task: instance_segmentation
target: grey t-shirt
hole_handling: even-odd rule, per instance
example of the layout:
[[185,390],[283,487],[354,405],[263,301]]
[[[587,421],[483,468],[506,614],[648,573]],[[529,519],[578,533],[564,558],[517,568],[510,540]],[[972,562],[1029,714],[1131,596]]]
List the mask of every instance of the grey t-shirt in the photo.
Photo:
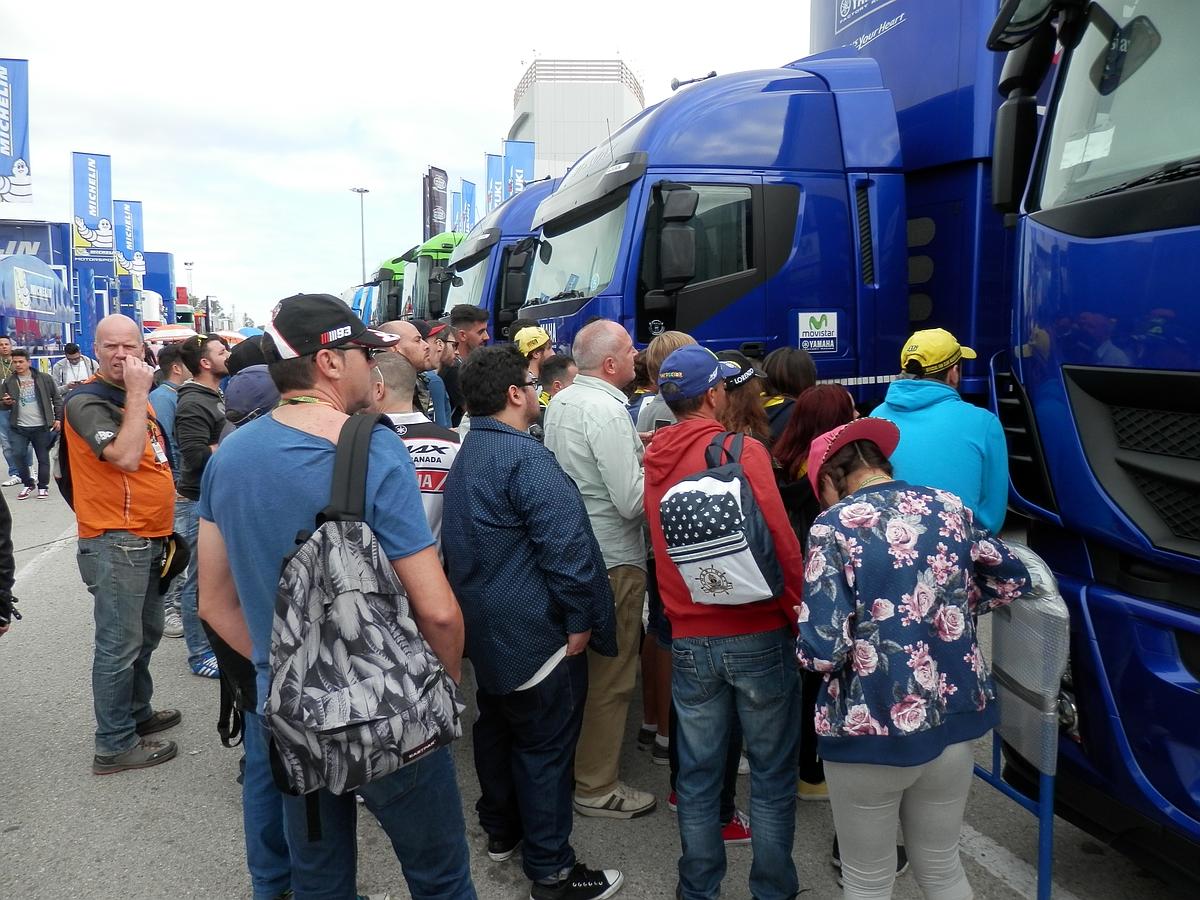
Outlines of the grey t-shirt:
[[35,428],[46,426],[45,418],[38,399],[34,377],[31,375],[26,378],[18,378],[19,391],[17,425],[21,427]]
[[636,424],[636,430],[641,433],[654,431],[665,425],[675,424],[676,417],[659,394],[641,405]]

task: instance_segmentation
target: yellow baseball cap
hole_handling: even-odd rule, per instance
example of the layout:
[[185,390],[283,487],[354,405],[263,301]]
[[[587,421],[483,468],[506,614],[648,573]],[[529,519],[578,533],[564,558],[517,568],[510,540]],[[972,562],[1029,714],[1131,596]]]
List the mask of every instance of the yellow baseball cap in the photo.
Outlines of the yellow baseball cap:
[[550,343],[550,336],[545,330],[539,327],[531,326],[523,328],[515,335],[514,340],[519,351],[522,355],[527,357],[533,352]]
[[[962,359],[975,359],[977,355],[972,348],[960,345],[956,338],[944,328],[917,331],[906,341],[901,353],[901,370],[911,374],[928,375],[937,374],[950,368]],[[909,367],[909,361],[915,361],[920,367],[920,372],[912,372]]]

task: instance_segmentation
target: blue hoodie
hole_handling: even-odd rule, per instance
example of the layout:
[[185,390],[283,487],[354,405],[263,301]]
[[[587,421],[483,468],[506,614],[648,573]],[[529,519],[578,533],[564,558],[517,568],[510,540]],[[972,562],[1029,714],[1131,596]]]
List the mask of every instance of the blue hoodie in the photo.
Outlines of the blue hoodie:
[[939,381],[926,379],[905,379],[891,383],[884,402],[871,415],[892,421],[900,430],[900,443],[890,458],[897,478],[915,484],[929,485],[957,495],[974,512],[976,522],[990,532],[998,534],[1006,516],[1009,478],[1006,442],[999,420],[991,412],[963,401],[955,388]]

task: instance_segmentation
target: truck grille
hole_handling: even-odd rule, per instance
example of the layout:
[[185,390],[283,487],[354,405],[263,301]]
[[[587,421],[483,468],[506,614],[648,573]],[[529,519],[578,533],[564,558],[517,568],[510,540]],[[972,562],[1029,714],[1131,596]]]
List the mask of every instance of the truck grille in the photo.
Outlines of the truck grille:
[[1062,368],[1075,420],[1090,467],[1109,496],[1157,548],[1200,558],[1200,373],[1119,368],[1066,366]]

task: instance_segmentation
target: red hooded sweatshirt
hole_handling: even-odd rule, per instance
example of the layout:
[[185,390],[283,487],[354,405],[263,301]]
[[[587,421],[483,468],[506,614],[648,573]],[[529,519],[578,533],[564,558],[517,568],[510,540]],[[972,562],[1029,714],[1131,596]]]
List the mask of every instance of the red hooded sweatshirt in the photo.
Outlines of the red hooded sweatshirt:
[[658,430],[645,453],[645,506],[656,563],[658,585],[674,637],[723,637],[759,633],[786,627],[795,632],[803,589],[803,555],[778,492],[768,451],[760,442],[746,436],[741,461],[752,491],[771,533],[786,588],[776,599],[735,606],[695,604],[678,570],[668,557],[658,507],[665,492],[684,478],[706,469],[705,452],[715,435],[724,430],[715,419],[695,418]]

